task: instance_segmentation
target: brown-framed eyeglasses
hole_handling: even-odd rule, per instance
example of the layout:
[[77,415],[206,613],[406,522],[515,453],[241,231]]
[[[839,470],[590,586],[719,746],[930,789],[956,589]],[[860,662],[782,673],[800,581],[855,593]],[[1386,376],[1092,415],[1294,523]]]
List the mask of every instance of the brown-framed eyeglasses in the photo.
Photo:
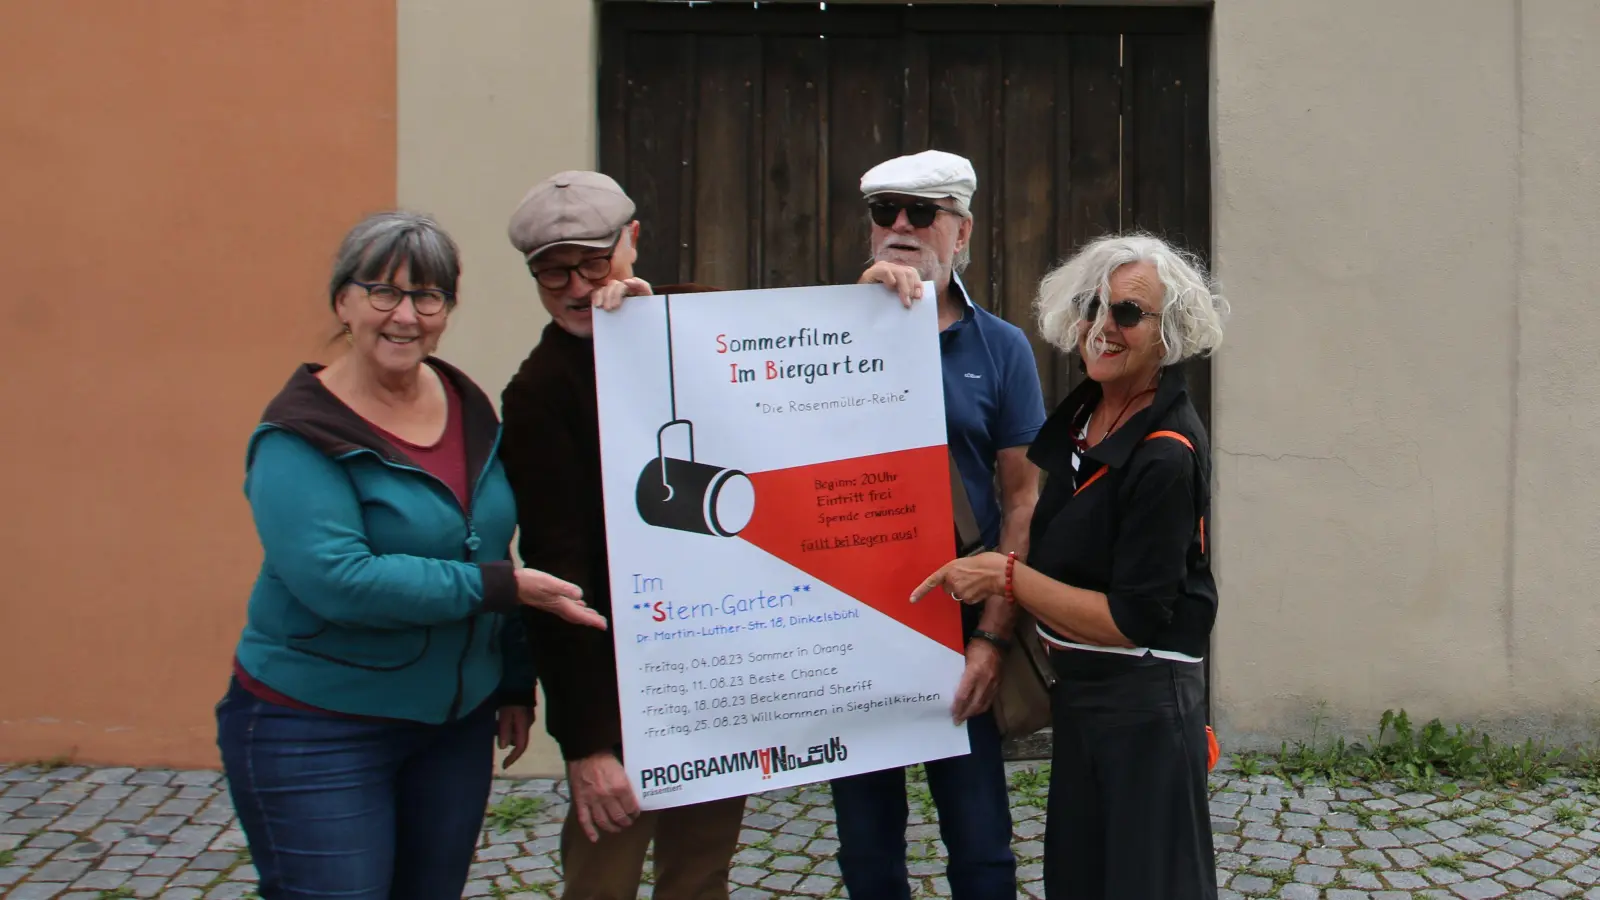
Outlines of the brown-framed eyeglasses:
[[552,291],[558,291],[567,287],[574,273],[588,282],[599,282],[610,274],[612,266],[612,254],[604,256],[587,258],[572,266],[552,266],[541,268],[530,267],[530,271],[541,286]]

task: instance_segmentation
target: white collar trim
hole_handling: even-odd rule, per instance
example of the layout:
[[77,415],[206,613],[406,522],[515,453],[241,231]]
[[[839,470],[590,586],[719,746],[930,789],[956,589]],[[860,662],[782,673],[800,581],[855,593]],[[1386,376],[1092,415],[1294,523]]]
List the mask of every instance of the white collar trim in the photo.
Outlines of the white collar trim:
[[976,307],[971,298],[969,292],[958,274],[952,271],[952,282],[960,291],[962,297],[968,307],[976,310]]

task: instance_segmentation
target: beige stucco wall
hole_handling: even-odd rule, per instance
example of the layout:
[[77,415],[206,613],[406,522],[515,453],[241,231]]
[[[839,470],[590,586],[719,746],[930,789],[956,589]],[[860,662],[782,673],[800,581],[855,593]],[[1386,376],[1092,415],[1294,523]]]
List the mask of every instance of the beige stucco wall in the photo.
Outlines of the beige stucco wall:
[[[525,267],[505,236],[508,219],[528,187],[547,175],[566,168],[589,168],[595,164],[595,66],[593,10],[590,0],[471,0],[398,0],[398,197],[400,205],[432,212],[459,243],[463,258],[462,300],[441,345],[440,355],[460,365],[496,399],[548,321]],[[559,752],[542,727],[542,715],[529,754],[512,770],[519,775],[554,775],[561,769]]]
[[1509,686],[1506,579],[1516,277],[1517,52],[1511,2],[1231,0],[1216,9],[1216,260],[1240,312],[1216,367],[1217,546],[1226,599],[1216,645],[1216,694],[1225,727],[1272,735],[1322,702],[1335,719],[1366,726],[1389,704],[1455,717],[1505,704]]
[[1216,7],[1216,259],[1239,312],[1216,370],[1217,545],[1226,606],[1218,629],[1216,695],[1224,735],[1273,741],[1323,709],[1334,727],[1366,734],[1387,706],[1519,732],[1588,733],[1600,708],[1593,587],[1600,578],[1599,378],[1594,367],[1597,320],[1581,311],[1599,284],[1594,102],[1600,69],[1585,48],[1600,38],[1600,8],[1587,0],[1339,0],[1222,0]]
[[[1330,727],[1364,735],[1386,707],[1521,730],[1586,730],[1600,707],[1599,606],[1589,599],[1600,572],[1600,373],[1593,362],[1600,328],[1584,306],[1600,283],[1600,197],[1595,158],[1600,65],[1586,49],[1600,39],[1600,3],[1577,0],[1217,0],[1214,33],[1215,263],[1237,310],[1225,351],[1216,359],[1217,563],[1224,601],[1214,657],[1217,722],[1233,745],[1280,739],[1323,715]],[[523,188],[552,170],[594,164],[595,5],[589,0],[399,1],[399,199],[437,213],[464,245],[466,298],[444,350],[496,392],[535,339],[544,319],[502,230]]]
[[1515,536],[1509,630],[1514,651],[1511,667],[1519,699],[1541,716],[1564,709],[1592,730],[1600,713],[1600,604],[1595,601],[1600,571],[1600,332],[1593,309],[1600,277],[1600,71],[1593,49],[1600,36],[1600,5],[1588,0],[1524,0],[1521,33],[1522,139],[1518,290],[1520,304],[1514,337],[1517,350],[1512,532]]
[[505,235],[508,219],[528,187],[559,169],[592,167],[595,159],[595,60],[591,3],[586,0],[474,0],[467,4],[446,0],[398,0],[398,196],[400,204],[432,212],[460,243],[464,259],[462,301],[443,342],[440,353],[460,364],[496,397],[547,322],[524,266]]

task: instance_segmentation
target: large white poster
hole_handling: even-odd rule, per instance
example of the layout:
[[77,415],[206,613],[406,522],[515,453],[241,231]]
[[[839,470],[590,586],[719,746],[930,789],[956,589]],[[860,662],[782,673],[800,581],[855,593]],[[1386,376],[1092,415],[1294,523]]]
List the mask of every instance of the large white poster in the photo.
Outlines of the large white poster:
[[823,780],[969,752],[966,728],[952,723],[950,709],[963,666],[958,604],[940,592],[911,605],[910,590],[954,554],[936,307],[931,301],[907,309],[883,286],[869,285],[685,294],[628,299],[618,311],[595,315],[595,346],[607,534],[626,768],[645,808],[662,808]]

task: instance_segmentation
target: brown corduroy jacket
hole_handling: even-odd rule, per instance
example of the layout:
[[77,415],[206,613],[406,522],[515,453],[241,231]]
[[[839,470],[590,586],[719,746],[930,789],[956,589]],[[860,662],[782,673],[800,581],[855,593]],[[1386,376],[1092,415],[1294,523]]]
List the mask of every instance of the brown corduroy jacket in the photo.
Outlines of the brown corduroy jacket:
[[[552,322],[502,394],[503,431],[500,454],[517,502],[520,531],[518,550],[524,564],[580,586],[589,606],[612,620],[602,494],[598,416],[592,340],[574,337]],[[538,678],[546,697],[545,724],[568,761],[608,750],[621,753],[622,737],[612,632],[568,624],[553,615],[524,607],[524,620]],[[657,286],[657,295],[718,290],[701,284]]]

